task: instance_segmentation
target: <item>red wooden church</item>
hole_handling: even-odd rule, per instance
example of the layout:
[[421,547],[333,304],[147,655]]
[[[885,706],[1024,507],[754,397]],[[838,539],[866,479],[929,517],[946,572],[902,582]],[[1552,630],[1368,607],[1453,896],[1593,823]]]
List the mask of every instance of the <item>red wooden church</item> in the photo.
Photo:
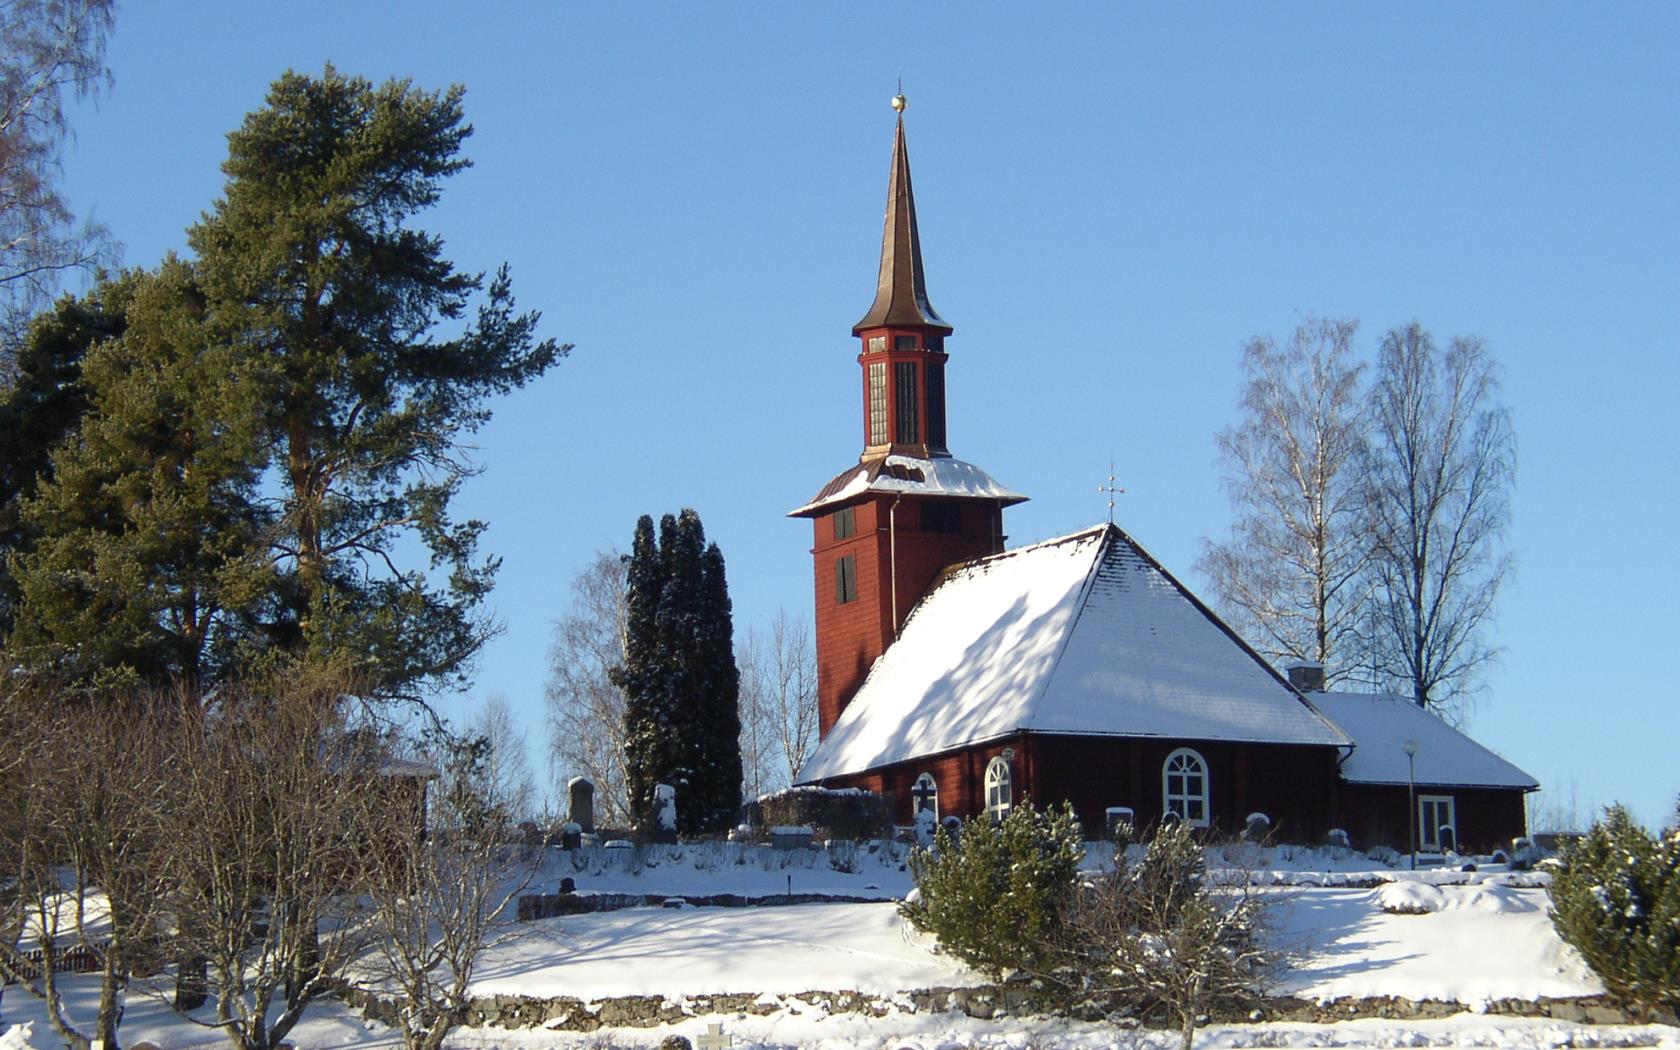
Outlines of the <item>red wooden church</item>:
[[[1529,776],[1405,701],[1318,693],[1310,674],[1295,681],[1281,675],[1127,534],[1111,524],[1006,552],[1002,512],[1025,498],[949,452],[944,378],[952,327],[934,310],[927,292],[899,97],[879,279],[874,303],[852,330],[860,342],[863,453],[791,516],[812,519],[821,743],[801,774],[802,783],[871,789],[894,796],[902,822],[924,809],[936,815],[1004,814],[1020,798],[1042,805],[1069,800],[1090,832],[1100,831],[1109,808],[1126,807],[1145,825],[1170,812],[1193,825],[1241,830],[1251,813],[1264,813],[1288,841],[1313,840],[1342,827],[1360,844],[1406,845],[1414,795],[1427,847],[1451,837],[1467,847],[1491,848],[1523,833],[1523,793],[1537,786]],[[1396,784],[1394,759],[1408,740],[1418,744]]]

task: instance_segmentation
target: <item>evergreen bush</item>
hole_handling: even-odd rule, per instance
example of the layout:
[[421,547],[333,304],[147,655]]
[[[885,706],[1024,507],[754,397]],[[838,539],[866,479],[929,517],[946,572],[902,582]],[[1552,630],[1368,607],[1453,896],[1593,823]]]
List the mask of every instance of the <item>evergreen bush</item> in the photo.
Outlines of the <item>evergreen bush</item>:
[[1029,803],[1015,806],[1001,823],[984,814],[964,822],[955,842],[944,827],[937,831],[932,849],[913,851],[909,861],[918,891],[899,908],[902,914],[919,929],[936,935],[942,948],[995,978],[1016,970],[1036,971],[1047,948],[1058,936],[1083,855],[1081,827],[1070,805],[1039,811]]
[[1580,952],[1612,994],[1639,1005],[1680,1008],[1680,831],[1670,831],[1658,840],[1635,822],[1624,808],[1614,805],[1580,840],[1566,848],[1551,884],[1551,919],[1560,936]]

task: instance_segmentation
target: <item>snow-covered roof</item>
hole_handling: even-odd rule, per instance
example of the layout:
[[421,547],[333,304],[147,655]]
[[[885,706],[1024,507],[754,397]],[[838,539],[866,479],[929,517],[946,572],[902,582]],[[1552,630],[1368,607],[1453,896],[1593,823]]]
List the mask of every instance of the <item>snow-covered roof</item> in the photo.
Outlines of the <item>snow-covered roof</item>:
[[1343,778],[1351,783],[1402,785],[1408,784],[1408,760],[1402,748],[1406,740],[1417,740],[1415,780],[1418,784],[1499,787],[1530,789],[1539,787],[1534,777],[1484,747],[1432,713],[1401,697],[1355,693],[1330,692],[1309,694],[1310,700],[1354,738],[1355,749],[1342,765]]
[[1002,500],[1005,505],[1023,502],[1028,498],[1004,487],[977,465],[949,457],[923,458],[890,453],[882,458],[860,463],[837,476],[825,485],[809,503],[789,512],[789,516],[810,516],[831,505],[837,505],[867,492],[893,493]]
[[922,600],[800,774],[806,782],[902,762],[1021,731],[1346,746],[1351,740],[1302,698],[1122,530],[1110,524],[956,566]]

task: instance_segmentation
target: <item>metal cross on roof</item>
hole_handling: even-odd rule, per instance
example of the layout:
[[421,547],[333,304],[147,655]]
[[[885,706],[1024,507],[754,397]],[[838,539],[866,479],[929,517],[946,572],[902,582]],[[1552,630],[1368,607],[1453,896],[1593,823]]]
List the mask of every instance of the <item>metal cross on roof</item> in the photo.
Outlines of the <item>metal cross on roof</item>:
[[1115,486],[1114,464],[1111,457],[1109,472],[1104,486],[1098,486],[1098,492],[1107,494],[1108,523],[1112,525],[1114,522],[1115,494],[1124,494],[1127,490]]
[[708,1023],[706,1032],[698,1037],[696,1044],[698,1050],[729,1050],[733,1045],[733,1038],[722,1033],[721,1023]]

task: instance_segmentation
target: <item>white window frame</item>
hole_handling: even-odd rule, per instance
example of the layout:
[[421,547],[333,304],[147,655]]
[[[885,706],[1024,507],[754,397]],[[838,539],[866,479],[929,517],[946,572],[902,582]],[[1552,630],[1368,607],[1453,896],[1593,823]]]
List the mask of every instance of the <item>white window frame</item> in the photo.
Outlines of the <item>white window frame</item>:
[[[1438,829],[1443,824],[1452,829],[1455,846],[1459,837],[1456,821],[1456,804],[1453,796],[1420,794],[1417,798],[1418,809],[1419,845],[1420,850],[1438,852],[1442,849]],[[1426,820],[1425,815],[1431,805],[1444,806],[1447,820]]]
[[985,810],[992,819],[1000,822],[1008,816],[1012,806],[1012,772],[1008,761],[1000,755],[991,759],[986,768],[984,780],[986,805]]
[[[923,772],[918,776],[913,784],[911,797],[913,821],[925,809],[931,811],[936,824],[939,818],[938,791],[938,785],[936,780],[930,772]],[[919,797],[916,791],[925,785],[933,790],[930,798]]]
[[[1175,813],[1191,827],[1206,828],[1211,824],[1210,776],[1208,763],[1202,755],[1190,748],[1179,748],[1172,752],[1162,764],[1163,814]],[[1199,778],[1200,792],[1193,792],[1188,781],[1190,777]],[[1173,791],[1174,777],[1184,778],[1183,790]],[[1192,817],[1192,802],[1200,805],[1200,818]],[[1190,761],[1194,763],[1195,769],[1184,768]]]

